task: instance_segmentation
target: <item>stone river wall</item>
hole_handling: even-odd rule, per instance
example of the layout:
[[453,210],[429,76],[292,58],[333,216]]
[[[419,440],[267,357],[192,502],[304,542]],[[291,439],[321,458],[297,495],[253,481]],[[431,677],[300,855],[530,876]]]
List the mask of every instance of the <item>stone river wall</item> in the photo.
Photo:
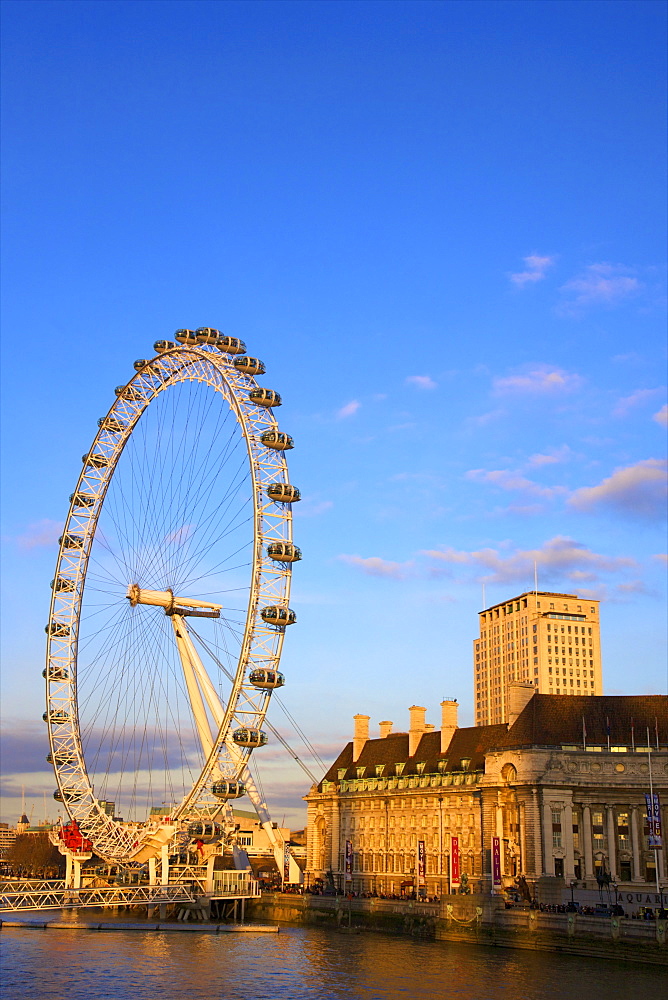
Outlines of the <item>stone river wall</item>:
[[594,957],[668,965],[668,949],[666,945],[666,921],[647,921],[616,917],[544,912],[518,907],[506,910],[502,900],[488,896],[443,896],[439,903],[412,901],[296,895],[275,893],[264,895],[250,904],[248,914],[250,920],[328,927],[343,933],[359,933],[366,930],[431,938],[436,941],[557,952]]

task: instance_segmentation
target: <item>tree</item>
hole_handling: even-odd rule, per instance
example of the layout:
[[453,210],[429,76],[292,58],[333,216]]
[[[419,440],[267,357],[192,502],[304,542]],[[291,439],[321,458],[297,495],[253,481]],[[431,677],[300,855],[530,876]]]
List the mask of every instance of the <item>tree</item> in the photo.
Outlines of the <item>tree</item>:
[[40,832],[33,834],[20,834],[7,851],[6,859],[10,868],[17,876],[34,877],[52,877],[64,869],[64,858],[55,846],[50,843],[47,832]]

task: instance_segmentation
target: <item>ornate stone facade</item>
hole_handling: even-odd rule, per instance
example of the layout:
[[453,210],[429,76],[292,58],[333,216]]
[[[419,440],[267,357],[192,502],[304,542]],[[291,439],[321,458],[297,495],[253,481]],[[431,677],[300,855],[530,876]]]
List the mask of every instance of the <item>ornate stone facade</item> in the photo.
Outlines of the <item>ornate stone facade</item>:
[[[491,891],[491,837],[500,837],[503,884],[508,887],[522,874],[530,886],[539,884],[544,898],[576,879],[588,888],[597,887],[596,877],[608,873],[622,892],[655,888],[657,872],[661,885],[667,886],[664,851],[650,849],[645,802],[651,767],[653,788],[662,798],[664,835],[668,786],[668,698],[663,696],[597,697],[586,696],[566,698],[534,693],[532,686],[515,686],[509,724],[456,728],[456,702],[443,702],[441,731],[425,724],[425,710],[413,705],[409,732],[391,733],[391,723],[381,723],[381,739],[368,739],[368,716],[356,716],[355,738],[343,750],[324,778],[308,795],[307,880],[325,879],[330,871],[339,887],[361,892],[400,893],[417,889],[419,843],[424,843],[426,867],[423,891],[430,896],[449,891],[452,837],[458,837],[462,870],[477,890]],[[352,846],[351,878],[346,882],[346,841]]]

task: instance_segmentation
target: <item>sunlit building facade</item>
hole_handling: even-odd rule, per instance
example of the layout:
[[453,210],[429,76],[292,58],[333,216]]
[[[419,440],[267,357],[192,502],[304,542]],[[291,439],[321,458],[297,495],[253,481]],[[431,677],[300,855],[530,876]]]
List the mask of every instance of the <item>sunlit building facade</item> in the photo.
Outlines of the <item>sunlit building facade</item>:
[[477,727],[508,722],[510,684],[517,682],[531,684],[538,693],[570,696],[602,694],[602,676],[598,601],[576,595],[536,591],[525,593],[494,605],[479,613],[479,636],[473,643],[475,718]]

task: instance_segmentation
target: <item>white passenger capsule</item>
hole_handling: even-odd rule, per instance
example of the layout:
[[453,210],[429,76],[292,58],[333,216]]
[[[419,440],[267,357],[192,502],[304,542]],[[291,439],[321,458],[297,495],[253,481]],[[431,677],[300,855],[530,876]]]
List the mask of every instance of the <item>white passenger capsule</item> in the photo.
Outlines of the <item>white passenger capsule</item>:
[[267,744],[268,740],[267,734],[259,730],[251,729],[245,727],[241,727],[233,732],[233,740],[237,745],[248,748],[256,748],[261,747]]
[[280,406],[282,401],[280,394],[272,390],[258,387],[249,392],[249,400],[255,404],[267,408]]
[[301,560],[302,556],[301,550],[291,542],[273,542],[267,548],[267,553],[269,557],[276,561],[288,562],[292,563]]
[[286,433],[273,429],[264,432],[260,436],[260,440],[265,447],[281,451],[290,450],[294,448],[294,441],[292,437]]
[[274,605],[262,609],[260,613],[261,618],[265,623],[277,626],[287,626],[296,622],[297,618],[296,614],[292,609]]
[[277,670],[266,668],[256,668],[249,673],[249,680],[252,685],[261,690],[273,690],[283,686],[285,682],[284,675]]
[[246,786],[241,781],[225,780],[220,780],[213,783],[211,790],[212,794],[218,798],[225,799],[229,799],[238,798],[246,794]]
[[298,488],[289,484],[279,483],[273,483],[266,487],[267,496],[273,501],[277,502],[290,503],[297,502],[302,498]]
[[254,376],[257,375],[264,374],[266,370],[263,362],[256,358],[248,357],[236,357],[233,362],[234,367],[246,374]]
[[246,353],[246,344],[241,340],[237,338],[231,337],[221,334],[216,344],[217,347],[221,352],[234,355],[241,355]]

